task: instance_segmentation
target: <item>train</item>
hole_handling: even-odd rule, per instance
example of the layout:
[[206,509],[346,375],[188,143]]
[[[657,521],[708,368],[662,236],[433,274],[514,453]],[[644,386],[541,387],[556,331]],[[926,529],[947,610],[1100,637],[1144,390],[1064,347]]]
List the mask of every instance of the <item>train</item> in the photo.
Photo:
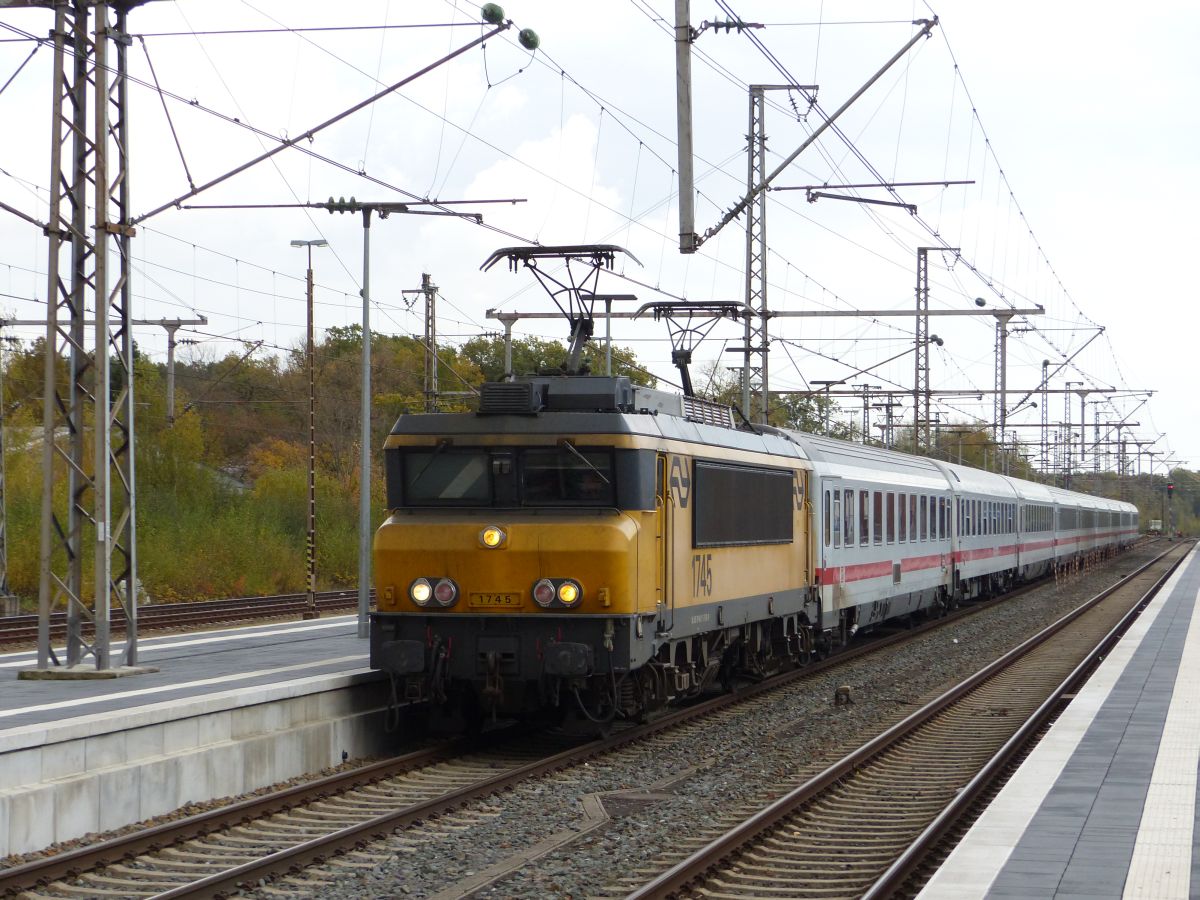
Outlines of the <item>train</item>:
[[618,719],[638,719],[659,708],[825,656],[861,632],[889,623],[941,615],[956,605],[1130,545],[1140,532],[1136,506],[893,450],[747,422],[729,406],[634,384],[623,375],[526,375],[484,385],[475,412],[402,414],[384,443],[388,515],[373,537],[376,610],[371,617],[370,664],[390,677],[396,707],[423,705],[471,723],[494,717],[572,719],[602,727]]

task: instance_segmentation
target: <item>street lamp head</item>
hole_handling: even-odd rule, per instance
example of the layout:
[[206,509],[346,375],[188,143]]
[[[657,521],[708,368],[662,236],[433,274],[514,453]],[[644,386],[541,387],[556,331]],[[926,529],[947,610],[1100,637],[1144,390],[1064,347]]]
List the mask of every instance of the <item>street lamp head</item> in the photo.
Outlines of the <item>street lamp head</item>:
[[328,242],[324,239],[316,239],[314,240],[291,240],[290,245],[297,248],[310,247],[323,247],[328,246]]

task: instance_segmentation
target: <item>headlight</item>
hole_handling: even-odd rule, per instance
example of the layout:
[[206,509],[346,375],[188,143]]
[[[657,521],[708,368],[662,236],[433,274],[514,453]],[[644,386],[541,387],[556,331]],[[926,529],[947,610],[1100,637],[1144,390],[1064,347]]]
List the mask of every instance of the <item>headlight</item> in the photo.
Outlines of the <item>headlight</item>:
[[548,579],[540,579],[534,586],[532,592],[533,598],[538,605],[544,608],[548,607],[553,603],[556,593],[554,586]]
[[506,534],[503,529],[496,526],[489,526],[480,533],[480,542],[485,548],[494,549],[502,546],[506,540]]
[[442,578],[437,583],[433,590],[434,599],[443,607],[447,607],[453,604],[457,598],[458,594],[458,589],[454,582],[447,578]]
[[433,593],[432,589],[428,581],[424,578],[418,578],[410,585],[409,594],[413,602],[419,606],[426,606],[431,600]]
[[560,602],[567,606],[571,606],[577,603],[581,598],[582,592],[580,586],[576,582],[569,580],[565,580],[558,586],[557,595]]

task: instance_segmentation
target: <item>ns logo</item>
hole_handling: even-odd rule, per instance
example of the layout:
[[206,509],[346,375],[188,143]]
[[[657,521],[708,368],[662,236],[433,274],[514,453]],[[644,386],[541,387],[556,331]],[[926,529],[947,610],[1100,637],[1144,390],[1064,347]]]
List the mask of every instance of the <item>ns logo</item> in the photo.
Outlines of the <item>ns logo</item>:
[[675,496],[681,508],[687,508],[690,499],[691,479],[689,471],[688,460],[679,456],[672,456],[669,480],[669,485]]

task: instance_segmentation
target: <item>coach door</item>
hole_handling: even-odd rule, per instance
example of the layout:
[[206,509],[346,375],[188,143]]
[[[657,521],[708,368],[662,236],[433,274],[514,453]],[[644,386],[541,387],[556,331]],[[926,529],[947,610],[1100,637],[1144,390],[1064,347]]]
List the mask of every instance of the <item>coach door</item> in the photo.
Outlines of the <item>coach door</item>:
[[674,609],[674,598],[670,583],[671,575],[671,522],[674,507],[668,480],[668,458],[666,454],[659,453],[656,462],[656,476],[655,559],[656,569],[655,586],[656,608],[659,620],[658,631],[669,631],[673,627]]

